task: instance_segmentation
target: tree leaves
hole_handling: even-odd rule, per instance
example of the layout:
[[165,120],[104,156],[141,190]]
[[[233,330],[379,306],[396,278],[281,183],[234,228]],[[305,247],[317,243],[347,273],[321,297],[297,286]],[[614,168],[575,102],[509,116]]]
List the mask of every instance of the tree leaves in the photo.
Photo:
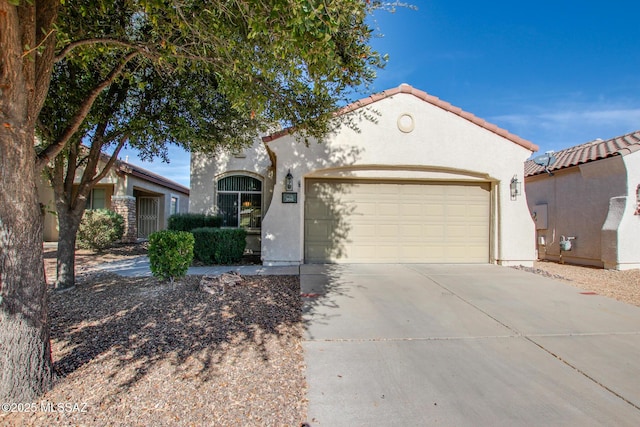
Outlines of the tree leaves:
[[[159,73],[175,75],[195,70],[215,76],[216,88],[200,87],[202,91],[214,90],[227,99],[229,104],[236,112],[234,119],[250,111],[263,126],[277,122],[282,125],[308,129],[314,135],[319,136],[329,131],[333,111],[346,100],[346,94],[352,86],[367,86],[375,76],[375,69],[383,65],[384,60],[368,46],[371,31],[365,21],[370,12],[381,5],[377,2],[367,3],[357,0],[279,0],[215,1],[189,0],[104,1],[99,0],[87,5],[63,4],[58,24],[58,51],[65,53],[65,60],[93,72],[112,68],[115,61],[131,51],[140,52],[137,64],[155,69]],[[80,40],[94,40],[91,44],[81,44]]]

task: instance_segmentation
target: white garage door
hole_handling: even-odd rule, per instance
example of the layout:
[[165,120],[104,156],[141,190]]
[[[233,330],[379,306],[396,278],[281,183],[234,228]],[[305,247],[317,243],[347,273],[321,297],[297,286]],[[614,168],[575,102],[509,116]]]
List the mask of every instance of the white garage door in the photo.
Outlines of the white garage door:
[[450,183],[376,182],[321,180],[309,180],[306,185],[305,200],[305,263],[339,262],[356,263],[487,263],[489,259],[490,213],[490,183]]

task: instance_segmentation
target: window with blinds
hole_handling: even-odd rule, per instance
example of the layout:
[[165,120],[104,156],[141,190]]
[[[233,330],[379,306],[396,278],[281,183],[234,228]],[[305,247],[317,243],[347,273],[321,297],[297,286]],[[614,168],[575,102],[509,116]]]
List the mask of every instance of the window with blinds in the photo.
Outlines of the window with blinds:
[[218,212],[223,218],[222,227],[238,227],[250,229],[257,229],[261,227],[262,200],[262,182],[255,178],[247,176],[236,175],[223,178],[217,182],[217,202]]
[[106,190],[103,188],[95,188],[91,190],[87,199],[85,209],[91,210],[94,209],[105,209],[107,205],[106,200]]

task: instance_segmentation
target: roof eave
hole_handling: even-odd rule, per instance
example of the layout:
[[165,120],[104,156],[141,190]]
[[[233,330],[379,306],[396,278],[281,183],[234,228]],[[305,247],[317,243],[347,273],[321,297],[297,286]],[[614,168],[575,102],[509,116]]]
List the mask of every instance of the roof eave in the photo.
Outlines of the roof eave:
[[[387,90],[356,101],[342,108],[335,113],[336,116],[340,116],[372,104],[400,93],[410,94],[422,100],[471,122],[485,129],[517,144],[533,152],[539,151],[539,147],[531,142],[509,132],[478,117],[432,95],[420,90],[414,88],[410,85],[402,83],[399,87]],[[296,129],[288,128],[262,138],[265,143],[270,142],[293,132]]]

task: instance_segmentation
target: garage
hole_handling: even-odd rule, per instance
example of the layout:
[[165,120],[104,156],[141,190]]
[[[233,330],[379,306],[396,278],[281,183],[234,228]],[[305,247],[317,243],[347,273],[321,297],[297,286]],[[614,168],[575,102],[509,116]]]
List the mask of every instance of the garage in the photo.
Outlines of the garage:
[[347,263],[488,263],[490,259],[491,184],[487,182],[391,181],[361,180],[310,179],[305,182],[304,226],[304,259],[306,263],[342,262]]

